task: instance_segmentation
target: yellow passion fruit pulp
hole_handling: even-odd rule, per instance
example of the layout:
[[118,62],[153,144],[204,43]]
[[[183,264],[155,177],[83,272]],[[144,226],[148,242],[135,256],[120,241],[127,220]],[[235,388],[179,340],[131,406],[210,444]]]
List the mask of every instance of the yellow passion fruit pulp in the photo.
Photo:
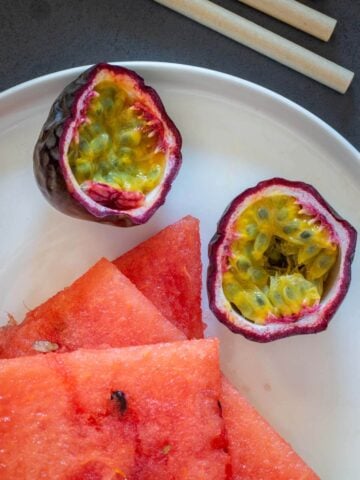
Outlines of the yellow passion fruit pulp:
[[294,197],[283,195],[274,195],[257,200],[241,212],[234,224],[233,238],[229,246],[226,271],[223,276],[222,286],[227,299],[245,318],[257,324],[264,324],[280,317],[295,317],[304,311],[318,305],[323,294],[326,281],[337,260],[339,247],[331,231],[309,214],[304,213],[301,206]]
[[68,151],[69,163],[77,181],[80,185],[89,180],[109,185],[114,188],[126,191],[140,192],[145,195],[156,187],[161,181],[165,166],[165,154],[159,147],[159,122],[134,103],[134,97],[123,89],[120,84],[113,81],[103,80],[94,87],[93,95],[87,107],[86,120],[80,125],[77,136],[73,138]]

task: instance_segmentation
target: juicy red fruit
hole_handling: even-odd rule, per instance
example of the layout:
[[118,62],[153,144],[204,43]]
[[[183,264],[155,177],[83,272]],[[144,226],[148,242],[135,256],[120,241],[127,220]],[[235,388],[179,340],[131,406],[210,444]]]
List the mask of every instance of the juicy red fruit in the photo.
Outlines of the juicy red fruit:
[[125,254],[116,259],[114,263],[156,307],[159,311],[189,338],[203,338],[204,326],[202,320],[201,301],[202,273],[199,222],[195,217],[187,216],[167,227]]
[[39,344],[53,346],[53,351],[60,352],[71,351],[80,348],[93,348],[109,346],[124,346],[157,343],[166,340],[171,341],[184,339],[184,335],[162,316],[156,309],[115,266],[103,258],[71,285],[28,313],[20,325],[10,325],[0,329],[0,358],[8,358],[33,355],[52,350],[44,348],[38,349]]
[[141,192],[129,192],[115,189],[108,185],[97,182],[88,181],[83,184],[82,189],[84,192],[96,202],[109,208],[123,210],[137,208],[143,205],[145,198],[144,194]]
[[[230,460],[222,445],[214,445],[212,440],[220,435],[224,427],[217,405],[220,394],[220,377],[217,341],[212,339],[119,349],[81,350],[70,353],[40,355],[2,361],[0,373],[0,475],[2,479],[48,478],[72,480],[91,478],[114,479],[123,477],[129,480],[201,480],[205,479],[224,480],[226,468]],[[121,391],[126,395],[127,409],[121,413],[110,397],[112,392]]]

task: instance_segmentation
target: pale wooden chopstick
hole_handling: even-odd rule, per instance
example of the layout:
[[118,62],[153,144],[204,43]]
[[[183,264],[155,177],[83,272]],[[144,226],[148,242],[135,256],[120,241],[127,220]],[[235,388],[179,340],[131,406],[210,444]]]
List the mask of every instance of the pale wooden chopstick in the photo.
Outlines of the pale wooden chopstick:
[[237,0],[256,9],[276,18],[281,21],[290,25],[311,35],[325,41],[329,40],[335,28],[337,21],[333,18],[326,15],[295,0]]
[[233,13],[207,0],[154,0],[158,3],[176,11],[207,27],[212,29],[230,38],[303,74],[341,93],[345,93],[353,78],[354,73],[316,54]]

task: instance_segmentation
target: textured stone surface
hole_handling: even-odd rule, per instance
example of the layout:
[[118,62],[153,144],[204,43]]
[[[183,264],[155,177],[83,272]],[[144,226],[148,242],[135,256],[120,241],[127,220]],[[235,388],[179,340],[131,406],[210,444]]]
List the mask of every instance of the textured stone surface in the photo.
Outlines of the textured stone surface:
[[[360,148],[360,131],[357,127],[360,114],[360,79],[356,77],[346,95],[339,94],[276,63],[149,0],[107,0],[103,2],[96,0],[0,0],[0,58],[1,62],[0,91],[37,76],[80,65],[85,65],[102,61],[149,60],[191,64],[223,71],[257,83],[273,90],[298,103],[330,124],[358,148]],[[251,9],[234,0],[215,0],[216,3],[242,15],[360,74],[360,58],[357,53],[360,43],[360,1],[321,0],[301,0],[306,4],[338,19],[338,24],[332,40],[328,43],[320,41]]]

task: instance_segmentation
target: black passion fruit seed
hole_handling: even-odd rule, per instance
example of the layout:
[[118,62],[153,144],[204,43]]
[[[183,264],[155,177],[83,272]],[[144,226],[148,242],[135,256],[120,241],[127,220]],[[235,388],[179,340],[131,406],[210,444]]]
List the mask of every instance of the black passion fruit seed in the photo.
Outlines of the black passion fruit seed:
[[126,396],[124,392],[120,390],[116,390],[111,392],[111,400],[115,402],[121,414],[124,414],[127,409],[127,401]]

